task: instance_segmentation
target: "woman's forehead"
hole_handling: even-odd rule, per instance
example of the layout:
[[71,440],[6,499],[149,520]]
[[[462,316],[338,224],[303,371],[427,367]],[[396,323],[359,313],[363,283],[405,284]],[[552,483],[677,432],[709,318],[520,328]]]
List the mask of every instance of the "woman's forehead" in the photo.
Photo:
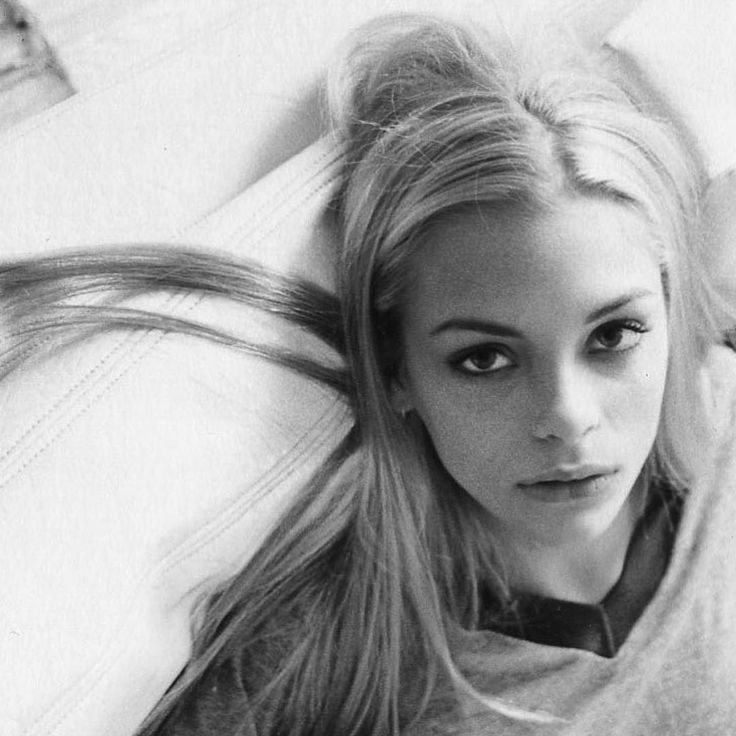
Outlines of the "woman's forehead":
[[598,197],[574,196],[562,200],[552,209],[535,213],[515,208],[482,207],[464,212],[436,224],[419,243],[412,261],[412,271],[406,305],[409,313],[419,305],[426,316],[441,320],[445,312],[490,309],[514,314],[544,307],[545,299],[558,299],[575,294],[582,310],[588,303],[617,297],[633,290],[660,290],[661,284],[656,241],[646,220],[637,210],[626,204]]

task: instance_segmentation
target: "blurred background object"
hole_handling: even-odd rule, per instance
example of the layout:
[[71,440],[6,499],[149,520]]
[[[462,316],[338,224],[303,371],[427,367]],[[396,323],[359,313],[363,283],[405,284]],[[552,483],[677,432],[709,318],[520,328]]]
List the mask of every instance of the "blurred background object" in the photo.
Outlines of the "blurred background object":
[[24,4],[40,22],[47,40],[53,47],[76,91],[86,93],[108,86],[158,57],[170,53],[173,47],[207,31],[213,22],[227,23],[230,15],[258,5],[248,0],[117,0],[23,0]]
[[26,118],[72,95],[74,91],[63,68],[59,63],[53,50],[40,31],[36,20],[28,10],[13,0],[0,0],[0,130],[5,129]]

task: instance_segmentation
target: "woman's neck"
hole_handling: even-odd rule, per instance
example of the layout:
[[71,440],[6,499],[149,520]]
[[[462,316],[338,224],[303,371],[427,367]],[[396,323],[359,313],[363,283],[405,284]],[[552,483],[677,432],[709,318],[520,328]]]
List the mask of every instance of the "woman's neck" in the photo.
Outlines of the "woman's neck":
[[591,604],[600,602],[620,578],[631,538],[636,525],[643,512],[642,494],[634,491],[612,523],[600,534],[588,537],[571,537],[563,542],[553,545],[526,541],[503,545],[503,556],[507,559],[506,570],[510,589],[517,594],[532,594],[549,598]]

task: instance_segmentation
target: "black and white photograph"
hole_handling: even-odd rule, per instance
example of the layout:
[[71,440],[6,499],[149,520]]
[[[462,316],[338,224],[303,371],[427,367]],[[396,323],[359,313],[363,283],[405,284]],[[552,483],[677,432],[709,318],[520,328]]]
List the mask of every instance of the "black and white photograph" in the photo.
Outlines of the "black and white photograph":
[[0,736],[736,736],[736,2],[725,0],[0,0]]

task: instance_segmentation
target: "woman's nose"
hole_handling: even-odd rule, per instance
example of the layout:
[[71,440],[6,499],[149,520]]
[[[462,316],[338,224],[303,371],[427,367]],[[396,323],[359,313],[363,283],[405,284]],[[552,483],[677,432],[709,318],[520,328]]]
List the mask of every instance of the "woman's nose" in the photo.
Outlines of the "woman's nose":
[[572,365],[564,365],[555,367],[537,378],[538,386],[535,396],[537,402],[535,417],[532,430],[535,437],[542,440],[555,439],[567,444],[575,443],[598,426],[600,421],[600,407],[594,377],[587,374],[583,367]]

